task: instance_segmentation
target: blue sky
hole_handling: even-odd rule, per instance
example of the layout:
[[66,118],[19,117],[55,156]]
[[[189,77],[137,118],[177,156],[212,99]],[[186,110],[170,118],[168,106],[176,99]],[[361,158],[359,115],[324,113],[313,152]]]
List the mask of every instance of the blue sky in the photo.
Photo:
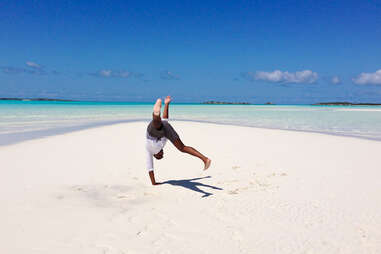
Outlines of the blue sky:
[[326,101],[381,102],[381,1],[221,1],[0,1],[0,97],[43,97],[85,100],[122,101],[150,101],[159,96],[171,94],[177,102],[199,102],[207,100],[246,101],[254,103],[272,102],[286,104],[312,103]]

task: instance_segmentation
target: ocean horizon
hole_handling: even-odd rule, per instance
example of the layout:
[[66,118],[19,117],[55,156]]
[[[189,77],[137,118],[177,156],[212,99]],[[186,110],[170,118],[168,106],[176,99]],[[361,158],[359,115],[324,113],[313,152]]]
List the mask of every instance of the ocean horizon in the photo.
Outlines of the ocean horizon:
[[[171,103],[169,118],[173,120],[203,122],[263,128],[323,133],[332,135],[347,136],[381,141],[381,106],[341,106],[311,105],[299,104],[295,105],[233,104]],[[151,118],[153,102],[118,102],[84,101],[30,101],[26,100],[20,101],[5,100],[0,102],[0,145],[16,143],[21,141],[104,125],[136,121],[149,121]]]

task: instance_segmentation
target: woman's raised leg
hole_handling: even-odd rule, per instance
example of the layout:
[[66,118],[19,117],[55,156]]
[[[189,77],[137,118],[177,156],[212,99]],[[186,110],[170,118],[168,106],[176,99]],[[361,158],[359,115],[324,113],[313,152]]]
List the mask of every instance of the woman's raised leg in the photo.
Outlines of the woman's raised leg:
[[156,102],[153,108],[153,126],[157,129],[158,129],[162,126],[160,114],[161,111],[162,101],[159,97]]

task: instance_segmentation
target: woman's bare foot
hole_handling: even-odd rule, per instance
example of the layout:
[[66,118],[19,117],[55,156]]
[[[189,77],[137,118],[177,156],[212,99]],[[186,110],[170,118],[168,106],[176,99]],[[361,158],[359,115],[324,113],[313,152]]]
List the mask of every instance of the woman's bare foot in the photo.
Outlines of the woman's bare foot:
[[171,97],[169,96],[168,95],[165,99],[165,104],[169,104],[171,101]]
[[205,163],[204,171],[205,170],[206,170],[210,167],[211,163],[211,159],[210,161],[209,157]]
[[157,100],[153,108],[153,111],[154,115],[159,116],[160,114],[162,104],[162,100],[160,98],[158,99]]

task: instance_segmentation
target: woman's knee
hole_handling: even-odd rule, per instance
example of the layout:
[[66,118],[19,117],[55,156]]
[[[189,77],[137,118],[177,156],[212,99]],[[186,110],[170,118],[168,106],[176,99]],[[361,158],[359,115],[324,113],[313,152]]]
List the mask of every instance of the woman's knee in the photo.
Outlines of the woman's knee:
[[173,143],[174,145],[179,151],[184,152],[185,146],[180,139],[176,139]]
[[182,144],[178,147],[177,147],[179,151],[184,152],[185,152],[185,148],[186,146]]
[[179,143],[176,144],[176,147],[179,151],[184,152],[185,152],[185,147],[187,147],[183,144],[179,142]]

